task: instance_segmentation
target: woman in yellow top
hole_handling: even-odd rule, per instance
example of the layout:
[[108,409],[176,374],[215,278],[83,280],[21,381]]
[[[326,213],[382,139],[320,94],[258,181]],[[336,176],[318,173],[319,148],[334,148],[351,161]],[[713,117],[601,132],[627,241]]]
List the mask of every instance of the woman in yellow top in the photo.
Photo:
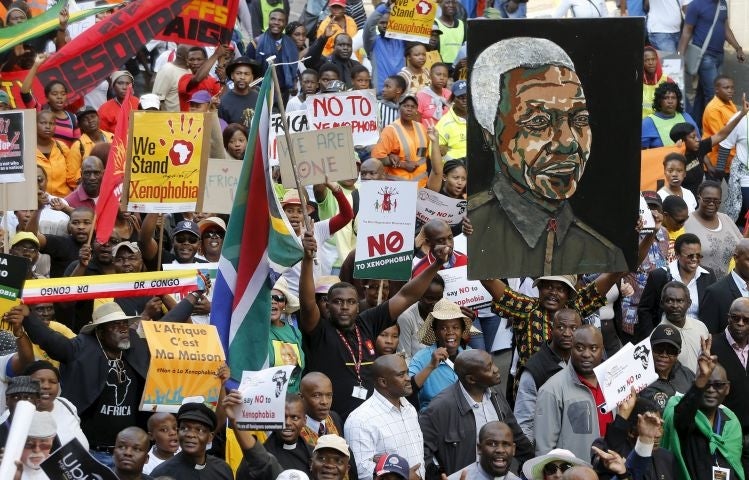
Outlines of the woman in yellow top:
[[650,46],[646,46],[644,50],[643,94],[642,107],[642,119],[653,113],[653,103],[655,90],[659,84],[666,82],[674,82],[662,70],[662,65],[660,59],[656,50]]
[[68,185],[67,179],[73,179],[74,175],[68,175],[68,160],[69,148],[54,138],[55,122],[55,114],[48,110],[37,112],[37,146],[36,155],[37,165],[41,165],[48,174],[47,193],[59,197],[66,197],[76,185]]
[[[333,53],[336,37],[341,33],[346,33],[352,38],[355,36],[358,30],[356,23],[353,18],[345,14],[346,0],[329,0],[328,5],[330,15],[321,21],[317,30],[317,37],[327,36],[328,38],[322,53],[323,58],[329,56]],[[327,35],[326,29],[332,22],[333,28],[332,35]]]

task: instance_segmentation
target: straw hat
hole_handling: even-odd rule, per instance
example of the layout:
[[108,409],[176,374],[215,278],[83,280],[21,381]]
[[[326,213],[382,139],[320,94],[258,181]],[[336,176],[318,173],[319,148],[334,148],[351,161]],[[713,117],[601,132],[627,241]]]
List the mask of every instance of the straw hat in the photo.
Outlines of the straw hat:
[[576,284],[577,282],[577,277],[573,275],[558,275],[554,276],[543,276],[536,279],[533,283],[533,287],[537,287],[541,281],[553,281],[560,282],[564,284],[569,287],[570,299],[574,298],[577,294]]
[[126,315],[120,306],[114,302],[108,302],[101,305],[94,310],[92,314],[92,322],[87,324],[81,328],[80,333],[89,334],[93,332],[97,326],[98,326],[117,321],[126,320],[133,322],[140,319],[139,315],[136,317]]
[[296,296],[289,290],[287,281],[286,281],[285,277],[280,277],[276,283],[274,284],[273,289],[277,290],[282,292],[286,298],[286,305],[283,311],[284,313],[289,314],[296,312],[300,309],[300,302],[298,297]]
[[433,326],[434,320],[462,319],[464,323],[463,331],[461,336],[466,337],[466,334],[471,331],[472,324],[472,320],[463,314],[459,306],[444,298],[435,303],[432,311],[427,317],[424,323],[420,328],[418,333],[418,337],[423,344],[428,345],[433,345],[436,341],[436,337]]
[[553,449],[548,454],[535,457],[525,462],[522,469],[524,476],[530,480],[543,480],[543,467],[550,462],[562,461],[574,466],[583,466],[592,467],[589,463],[577,458],[573,452],[563,449]]
[[[281,201],[281,206],[283,207],[287,205],[301,205],[301,200],[298,191],[295,189],[290,189],[285,192]],[[307,200],[307,207],[308,213],[314,213],[314,207]]]

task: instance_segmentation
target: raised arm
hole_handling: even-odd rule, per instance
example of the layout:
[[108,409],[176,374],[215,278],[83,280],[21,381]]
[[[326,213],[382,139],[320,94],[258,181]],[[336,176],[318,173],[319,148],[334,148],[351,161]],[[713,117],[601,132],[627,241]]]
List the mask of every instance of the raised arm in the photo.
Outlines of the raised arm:
[[452,254],[452,249],[445,245],[438,245],[432,249],[432,253],[436,259],[434,263],[417,276],[412,279],[402,287],[396,295],[391,298],[388,302],[390,317],[395,319],[408,308],[419,300],[426,291],[435,275]]
[[430,127],[426,130],[430,140],[431,152],[430,157],[431,171],[429,175],[426,187],[427,189],[438,192],[441,190],[443,177],[443,170],[444,164],[439,144],[438,132],[434,127]]
[[37,72],[39,68],[49,56],[49,55],[45,53],[37,54],[37,55],[31,68],[29,69],[27,74],[22,83],[20,90],[21,94],[30,94],[32,89],[33,81],[36,76]]
[[13,307],[4,315],[5,319],[11,326],[12,332],[15,338],[17,348],[17,352],[10,360],[12,370],[17,375],[21,375],[26,366],[35,360],[33,345],[23,326],[23,321],[28,311],[28,306],[21,304]]
[[223,44],[219,44],[212,55],[206,60],[188,82],[187,87],[188,91],[195,88],[203,80],[208,76],[214,64],[218,59],[223,57],[226,53],[226,49]]
[[734,115],[727,124],[712,136],[710,137],[713,146],[714,146],[724,140],[734,129],[738,124],[749,112],[749,103],[746,98],[746,92],[742,96],[742,107],[738,115]]
[[299,326],[305,332],[310,333],[318,326],[321,315],[315,297],[315,287],[313,273],[313,261],[317,248],[317,244],[313,234],[306,231],[302,238],[302,243],[304,250],[304,255],[302,261],[299,283],[299,291],[300,311]]
[[[155,258],[158,253],[158,244],[154,238],[154,234],[156,229],[159,218],[159,215],[154,213],[147,214],[142,223],[138,239],[138,244],[142,254],[143,261],[149,261]],[[163,229],[163,223],[161,227]]]
[[332,217],[329,221],[329,227],[331,235],[345,227],[349,222],[353,220],[354,216],[353,210],[344,193],[341,186],[336,183],[328,183],[327,185],[333,193],[339,208],[339,213]]
[[52,330],[46,325],[32,312],[24,311],[23,326],[29,337],[32,342],[40,346],[49,356],[49,357],[62,363],[66,363],[72,361],[75,357],[78,351],[77,344],[77,337],[70,339],[59,333]]

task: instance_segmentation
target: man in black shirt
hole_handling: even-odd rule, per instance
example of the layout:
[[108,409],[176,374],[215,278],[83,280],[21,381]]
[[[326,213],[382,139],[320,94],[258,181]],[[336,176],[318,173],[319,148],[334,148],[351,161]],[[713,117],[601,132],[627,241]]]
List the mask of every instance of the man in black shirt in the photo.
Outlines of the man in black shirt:
[[332,408],[344,419],[368,397],[373,387],[370,368],[376,356],[374,347],[375,341],[380,332],[395,324],[399,315],[422,297],[434,276],[452,254],[452,249],[445,245],[434,246],[431,253],[437,260],[420,274],[404,285],[393,297],[379,305],[360,314],[357,291],[353,285],[343,282],[333,285],[328,292],[327,301],[330,319],[323,319],[315,299],[315,288],[312,262],[318,246],[312,234],[305,233],[302,242],[305,253],[302,261],[300,281],[300,293],[301,315],[299,322],[309,354],[308,370],[325,373],[333,382],[333,395]]
[[239,57],[226,67],[227,76],[232,80],[234,87],[222,96],[218,112],[218,116],[228,123],[236,123],[241,124],[249,128],[254,113],[254,109],[257,101],[257,94],[250,86],[254,79],[261,76],[261,67],[256,61],[247,57]]

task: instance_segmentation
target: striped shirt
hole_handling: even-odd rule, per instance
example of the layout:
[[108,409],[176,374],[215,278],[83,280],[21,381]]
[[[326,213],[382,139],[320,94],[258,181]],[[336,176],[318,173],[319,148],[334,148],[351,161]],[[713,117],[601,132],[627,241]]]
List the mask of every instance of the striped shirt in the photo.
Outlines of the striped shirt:
[[400,115],[399,108],[395,103],[381,100],[377,101],[378,114],[377,112],[378,123],[378,127],[380,130],[393,122],[398,119]]

